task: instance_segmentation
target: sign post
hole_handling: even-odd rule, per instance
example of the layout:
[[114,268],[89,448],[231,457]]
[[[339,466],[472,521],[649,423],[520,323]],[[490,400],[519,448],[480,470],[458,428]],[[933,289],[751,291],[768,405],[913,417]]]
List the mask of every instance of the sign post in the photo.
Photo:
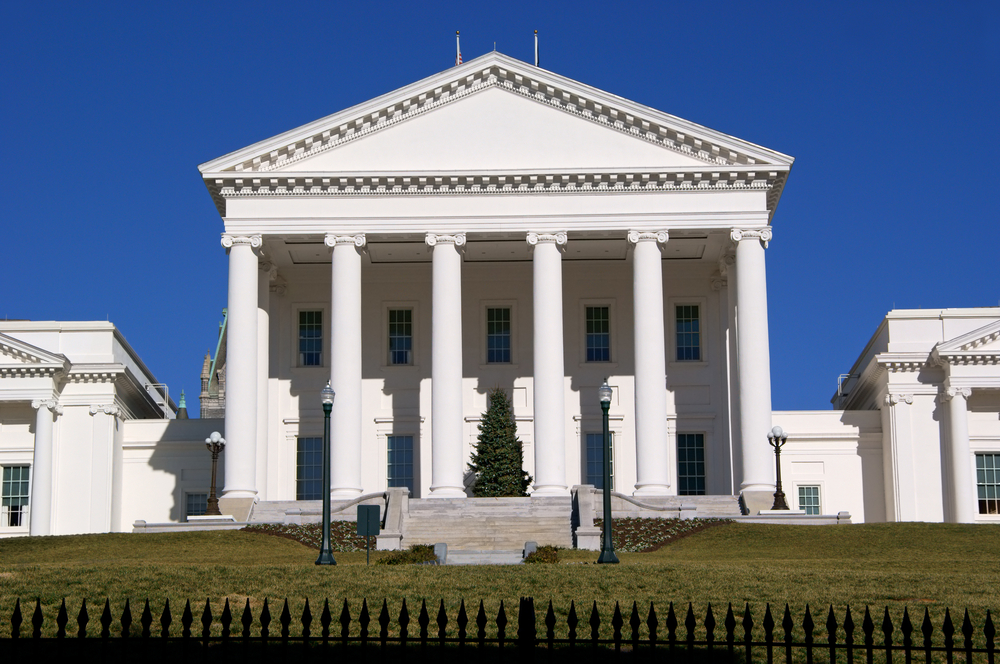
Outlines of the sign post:
[[359,505],[357,516],[357,534],[366,538],[366,566],[370,561],[370,542],[369,538],[380,534],[380,505]]

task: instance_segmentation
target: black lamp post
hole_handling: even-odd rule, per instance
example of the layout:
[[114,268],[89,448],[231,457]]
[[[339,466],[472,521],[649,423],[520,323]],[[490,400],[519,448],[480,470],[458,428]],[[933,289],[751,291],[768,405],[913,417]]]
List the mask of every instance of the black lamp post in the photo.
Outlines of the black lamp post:
[[221,516],[216,491],[217,467],[219,456],[225,447],[225,440],[219,432],[211,432],[210,437],[205,440],[207,449],[211,452],[212,458],[212,464],[210,494],[207,500],[206,515]]
[[603,485],[602,489],[603,503],[603,539],[602,548],[597,564],[603,564],[607,563],[614,564],[620,563],[614,552],[612,536],[611,483],[611,442],[609,426],[609,410],[612,397],[612,389],[605,380],[598,390],[603,414]]
[[776,463],[776,489],[772,510],[788,510],[790,509],[786,501],[785,495],[782,489],[780,463],[780,450],[787,440],[787,435],[780,426],[775,426],[768,437],[769,443],[775,449]]
[[324,437],[323,441],[322,498],[323,503],[322,516],[322,542],[319,556],[315,563],[317,565],[336,565],[331,546],[331,513],[330,504],[331,482],[331,453],[330,420],[335,394],[328,380],[321,393],[324,416]]

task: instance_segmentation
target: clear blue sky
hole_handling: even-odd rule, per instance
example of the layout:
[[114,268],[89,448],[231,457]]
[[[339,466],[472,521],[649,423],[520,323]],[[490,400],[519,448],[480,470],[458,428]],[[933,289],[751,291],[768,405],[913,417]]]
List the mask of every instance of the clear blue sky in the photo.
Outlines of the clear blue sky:
[[539,29],[543,68],[797,158],[774,221],[775,237],[767,254],[773,402],[775,409],[828,409],[838,374],[847,371],[888,309],[997,306],[1000,299],[1000,197],[995,163],[1000,155],[1000,3],[859,2],[621,3],[469,2],[465,3],[247,2],[6,2],[2,27],[3,159],[0,165],[3,272],[0,317],[42,320],[105,320],[114,322],[175,399],[183,387],[195,414],[202,357],[213,344],[227,293],[227,258],[218,241],[223,226],[196,168],[199,164],[446,69],[454,63],[454,32],[461,29],[463,54],[468,60],[493,49],[528,62],[533,56],[532,30]]

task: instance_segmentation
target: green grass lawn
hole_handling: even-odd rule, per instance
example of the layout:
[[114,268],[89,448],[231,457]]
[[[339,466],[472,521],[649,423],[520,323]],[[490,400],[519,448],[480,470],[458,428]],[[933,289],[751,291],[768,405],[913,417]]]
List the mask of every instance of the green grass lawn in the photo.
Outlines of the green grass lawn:
[[50,627],[61,600],[66,598],[73,626],[81,600],[87,598],[96,622],[96,604],[110,598],[117,619],[126,598],[130,598],[136,620],[146,597],[157,616],[168,596],[178,616],[185,600],[191,598],[196,617],[209,597],[217,613],[226,597],[240,609],[248,597],[255,608],[269,597],[275,618],[288,597],[293,617],[300,615],[306,597],[316,617],[328,597],[336,616],[345,598],[356,616],[365,597],[374,615],[387,598],[394,620],[405,597],[414,616],[425,598],[433,617],[442,598],[451,617],[464,598],[471,613],[482,599],[492,619],[502,599],[512,617],[520,596],[534,596],[539,610],[551,600],[562,623],[572,601],[587,613],[595,600],[608,618],[616,600],[629,609],[635,600],[645,613],[652,601],[663,618],[667,604],[694,604],[699,623],[710,602],[720,623],[728,602],[741,610],[748,601],[760,620],[765,602],[782,609],[786,601],[800,617],[807,603],[822,615],[815,621],[821,625],[831,603],[841,617],[846,604],[862,612],[865,604],[880,612],[888,605],[896,621],[906,605],[913,615],[928,606],[937,626],[946,608],[969,611],[980,626],[987,608],[1000,614],[1000,527],[987,525],[901,524],[800,527],[732,523],[705,530],[649,553],[620,553],[620,566],[595,565],[597,552],[563,551],[558,565],[466,567],[408,566],[365,566],[365,553],[336,553],[337,567],[314,567],[317,551],[289,539],[242,531],[133,535],[126,534],[0,539],[0,624],[8,624],[16,597],[23,602],[41,598]]

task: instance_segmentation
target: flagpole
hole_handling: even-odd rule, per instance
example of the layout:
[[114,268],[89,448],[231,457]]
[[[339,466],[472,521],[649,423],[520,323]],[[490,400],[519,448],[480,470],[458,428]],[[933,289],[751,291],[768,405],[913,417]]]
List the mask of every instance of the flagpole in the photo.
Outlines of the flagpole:
[[456,66],[462,64],[462,60],[461,55],[459,39],[459,32],[460,31],[456,30]]
[[534,30],[535,50],[535,66],[538,67],[539,65],[538,38],[538,33],[537,29]]

